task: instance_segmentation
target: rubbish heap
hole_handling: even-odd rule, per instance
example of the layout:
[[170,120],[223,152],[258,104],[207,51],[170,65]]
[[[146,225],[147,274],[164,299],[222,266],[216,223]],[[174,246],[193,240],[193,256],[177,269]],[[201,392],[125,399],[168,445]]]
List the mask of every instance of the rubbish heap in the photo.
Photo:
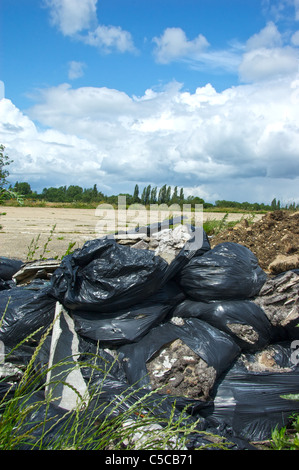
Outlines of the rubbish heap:
[[[52,260],[37,265],[0,257],[0,304],[1,316],[0,339],[5,346],[5,354],[13,350],[8,363],[1,364],[0,399],[19,378],[18,364],[31,360],[32,348],[50,327],[50,332],[36,360],[36,367],[49,366],[48,380],[58,377],[63,379],[58,387],[45,386],[44,395],[51,393],[56,400],[56,407],[62,414],[76,406],[78,395],[72,391],[75,387],[82,395],[97,387],[101,387],[101,400],[108,402],[129,387],[136,388],[136,397],[154,390],[156,399],[163,398],[164,411],[175,405],[178,412],[185,410],[192,420],[199,420],[199,428],[227,437],[239,448],[252,449],[251,443],[271,438],[271,433],[275,426],[282,427],[288,423],[292,414],[299,411],[299,402],[281,397],[299,391],[299,362],[294,345],[299,345],[299,312],[298,303],[299,273],[296,269],[270,277],[259,265],[256,256],[246,247],[234,242],[219,243],[212,249],[204,229],[186,225],[149,234],[145,231],[128,238],[120,235],[91,240],[58,263]],[[108,374],[91,374],[89,369],[73,368],[78,356],[83,357],[91,353],[108,366]],[[67,366],[53,367],[66,357],[71,358]],[[196,436],[190,442],[190,449],[201,444]],[[66,381],[73,387],[63,386]],[[164,258],[162,246],[167,253]]]

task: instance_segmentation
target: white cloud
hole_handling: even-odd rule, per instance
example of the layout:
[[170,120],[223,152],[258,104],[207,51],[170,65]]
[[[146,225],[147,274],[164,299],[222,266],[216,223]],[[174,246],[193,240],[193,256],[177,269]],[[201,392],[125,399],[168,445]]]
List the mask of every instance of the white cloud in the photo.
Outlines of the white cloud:
[[69,68],[68,73],[68,77],[71,81],[72,80],[82,77],[84,74],[84,69],[86,66],[86,64],[81,62],[76,61],[72,61],[68,63]]
[[96,9],[98,0],[44,0],[45,6],[49,8],[50,12],[51,21],[54,26],[57,26],[63,35],[74,37],[78,40],[84,43],[98,48],[105,53],[109,53],[115,50],[122,53],[127,52],[135,52],[136,50],[131,34],[118,26],[113,26],[99,25],[98,22]]
[[[285,201],[295,200],[299,202],[298,185],[299,174],[298,163],[299,133],[299,74],[293,79],[285,77],[271,82],[264,81],[250,85],[234,87],[219,93],[209,84],[199,88],[193,93],[184,91],[181,85],[175,82],[160,91],[147,90],[141,97],[131,97],[119,90],[87,87],[74,89],[67,84],[43,90],[38,103],[31,109],[28,116],[24,115],[8,100],[0,101],[0,142],[7,146],[9,156],[14,160],[10,170],[12,179],[39,183],[44,186],[74,184],[90,187],[95,183],[106,191],[110,188],[113,193],[132,191],[135,183],[161,185],[166,183],[185,187],[189,192],[202,190],[206,200],[224,199],[269,202],[275,197]],[[39,129],[34,122],[43,126],[47,131]]]
[[169,63],[175,60],[183,58],[194,58],[199,57],[202,52],[206,49],[209,44],[205,37],[200,34],[193,40],[188,40],[184,31],[180,28],[176,28],[167,28],[160,37],[153,38],[153,42],[157,45],[154,54],[157,61],[164,64]]
[[[73,180],[86,180],[95,176],[102,177],[100,168],[102,156],[96,147],[87,140],[74,135],[61,132],[55,129],[49,129],[45,131],[39,130],[34,123],[7,99],[1,99],[0,104],[0,113],[2,117],[0,123],[0,131],[1,141],[5,146],[5,150],[8,155],[13,156],[13,163],[9,166],[10,176],[19,181],[28,180],[39,186],[62,185],[72,175]],[[88,168],[83,169],[82,155],[89,155]]]
[[57,26],[62,33],[66,36],[71,36],[77,33],[90,28],[97,22],[96,10],[97,0],[44,0],[45,5],[50,9],[51,21],[53,25]]
[[295,46],[299,46],[299,30],[297,31],[293,34],[291,40],[292,42]]
[[104,52],[109,53],[115,50],[122,53],[127,52],[134,52],[135,48],[133,40],[131,34],[120,27],[100,25],[93,31],[89,31],[87,35],[81,38],[86,44],[97,47]]
[[298,70],[298,53],[290,47],[286,47],[282,48],[272,48],[274,49],[262,48],[252,50],[244,54],[242,62],[239,68],[240,77],[242,81],[255,81],[269,79],[279,76],[282,76],[296,73]]
[[294,74],[298,71],[299,61],[299,51],[295,48],[289,45],[284,45],[282,36],[273,22],[268,22],[265,28],[248,39],[246,45],[246,49],[239,67],[239,73],[240,79],[244,82],[251,82],[272,79],[283,76]]
[[260,32],[255,34],[247,41],[246,45],[249,50],[268,47],[270,48],[275,47],[280,47],[282,44],[282,39],[281,35],[276,26],[273,22],[268,22],[265,28],[263,28]]

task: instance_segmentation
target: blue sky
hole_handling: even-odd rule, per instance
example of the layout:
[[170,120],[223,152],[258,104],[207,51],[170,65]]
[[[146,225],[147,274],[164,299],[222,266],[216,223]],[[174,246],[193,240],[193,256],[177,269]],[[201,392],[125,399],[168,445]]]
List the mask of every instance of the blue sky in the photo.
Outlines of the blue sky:
[[133,192],[135,184],[161,186],[167,184],[184,188],[184,193],[198,195],[210,202],[220,199],[268,203],[275,197],[286,203],[299,201],[299,0],[1,0],[0,11],[0,99],[0,138],[13,162],[10,166],[10,182],[28,181],[33,189],[40,191],[45,187],[75,184],[90,188],[94,183],[106,194]]

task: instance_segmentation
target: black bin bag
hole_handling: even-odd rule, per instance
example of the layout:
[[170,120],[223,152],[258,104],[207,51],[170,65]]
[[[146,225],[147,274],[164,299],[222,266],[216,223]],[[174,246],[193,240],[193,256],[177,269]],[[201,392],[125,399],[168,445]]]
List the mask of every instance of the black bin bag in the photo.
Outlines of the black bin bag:
[[229,300],[246,299],[251,298],[257,295],[267,278],[266,274],[261,268],[255,255],[246,247],[236,243],[230,242],[226,242],[215,246],[212,250],[208,251],[201,256],[192,258],[188,264],[183,268],[178,276],[180,284],[186,295],[195,300],[201,300],[205,301],[214,300]]
[[29,336],[35,333],[31,339],[39,340],[53,321],[55,313],[55,307],[56,303],[54,299],[48,295],[48,285],[36,284],[32,283],[32,285],[15,287],[8,290],[0,291],[0,311],[3,318],[0,330],[0,340],[4,343],[6,347],[14,347]]
[[[290,423],[292,414],[299,412],[299,401],[282,397],[286,395],[298,393],[299,385],[299,370],[298,365],[292,364],[292,360],[286,361],[287,348],[282,353],[281,345],[277,344],[277,355],[281,357],[283,365],[291,366],[286,371],[280,370],[255,372],[246,369],[239,358],[233,365],[219,380],[214,389],[214,395],[210,407],[206,407],[200,414],[215,428],[221,429],[225,426],[230,427],[235,435],[251,441],[259,441],[271,438],[271,434],[276,426],[280,428]],[[292,351],[289,346],[288,351],[290,357]],[[258,353],[251,353],[252,359]]]
[[168,265],[166,261],[149,250],[140,250],[117,244],[114,239],[102,238],[86,242],[82,248],[77,250],[72,254],[64,257],[59,268],[53,274],[51,280],[51,295],[63,305],[72,310],[101,311],[105,313],[129,307],[145,299],[157,291]]
[[159,325],[152,329],[137,343],[121,346],[118,350],[119,358],[122,363],[129,384],[139,383],[137,385],[151,388],[149,375],[148,374],[146,364],[162,347],[178,339],[182,340],[196,355],[216,370],[217,376],[226,370],[230,366],[240,352],[240,349],[231,337],[225,333],[200,320],[193,318],[189,318],[185,320],[184,325],[179,326],[169,322]]
[[232,336],[236,343],[244,350],[258,350],[263,348],[271,342],[273,333],[272,332],[273,328],[270,323],[262,308],[249,300],[230,300],[203,302],[186,299],[176,306],[172,313],[173,317],[180,317],[184,318],[192,317],[200,319],[221,330]]
[[137,341],[156,325],[164,320],[166,316],[173,307],[184,299],[184,295],[179,288],[174,282],[170,281],[155,293],[143,301],[125,309],[114,311],[116,312],[76,311],[72,312],[76,332],[81,336],[97,341],[106,346],[116,346]]
[[188,231],[190,235],[190,239],[185,243],[183,247],[170,264],[167,269],[164,276],[163,282],[167,282],[167,280],[174,279],[180,272],[190,261],[193,257],[198,257],[211,250],[210,242],[206,233],[202,227],[195,227],[191,225],[187,224]]
[[7,281],[11,280],[13,276],[21,267],[24,263],[22,260],[9,258],[5,257],[0,257],[0,277],[3,281]]

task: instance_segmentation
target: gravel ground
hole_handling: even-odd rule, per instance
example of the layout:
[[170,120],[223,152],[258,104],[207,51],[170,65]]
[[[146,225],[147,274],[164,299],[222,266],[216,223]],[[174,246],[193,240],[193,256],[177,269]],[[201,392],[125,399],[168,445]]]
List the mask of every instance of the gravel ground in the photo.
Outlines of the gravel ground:
[[[26,260],[29,250],[29,245],[39,237],[38,244],[39,248],[34,252],[37,260],[41,254],[55,224],[57,224],[47,247],[46,257],[62,256],[66,251],[70,243],[75,243],[74,248],[79,248],[88,240],[97,238],[113,231],[117,224],[115,223],[116,211],[110,210],[100,212],[93,209],[58,208],[50,207],[22,207],[0,206],[0,213],[6,215],[1,215],[0,220],[1,229],[0,234],[0,256]],[[134,228],[137,224],[141,226],[163,220],[166,216],[159,219],[159,212],[151,211],[149,220],[149,211],[138,211],[138,213],[127,213],[127,220],[124,228]],[[222,219],[225,214],[214,212],[203,212],[203,221],[214,219]],[[239,213],[231,213],[227,221],[240,220],[243,215]]]

